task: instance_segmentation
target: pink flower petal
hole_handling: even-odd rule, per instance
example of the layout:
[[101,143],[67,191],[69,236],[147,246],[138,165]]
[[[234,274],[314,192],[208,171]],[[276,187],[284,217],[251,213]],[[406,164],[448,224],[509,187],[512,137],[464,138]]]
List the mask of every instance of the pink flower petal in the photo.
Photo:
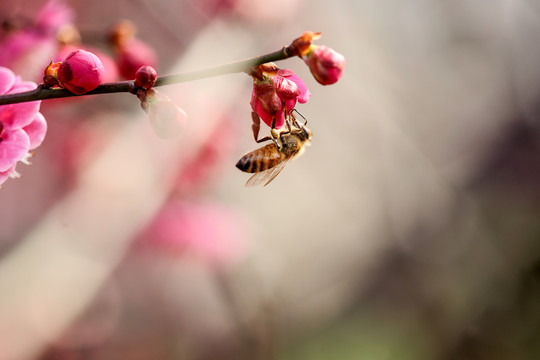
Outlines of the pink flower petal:
[[296,99],[300,94],[300,90],[294,81],[278,75],[279,76],[275,76],[273,80],[278,94],[282,100],[285,99]]
[[277,93],[281,100],[285,103],[285,107],[287,112],[288,113],[293,110],[296,104],[297,98],[300,94],[300,90],[296,84],[296,83],[279,75],[274,78],[274,83],[277,89]]
[[253,87],[252,97],[250,103],[253,111],[257,113],[265,124],[266,123],[270,128],[275,115],[276,117],[276,129],[278,129],[284,124],[283,103],[276,91],[276,89],[273,82],[264,82],[258,83],[255,80]]
[[276,123],[275,128],[278,129],[279,129],[284,125],[285,121],[285,112],[283,111],[278,111],[280,112],[276,113]]
[[25,131],[21,130],[22,129],[12,131],[4,129],[0,136],[1,136],[2,140],[0,143],[0,172],[5,171],[12,167],[28,153],[30,145],[30,141],[28,136]]
[[290,70],[284,69],[282,69],[278,71],[278,75],[280,75],[291,81],[292,81],[297,85],[299,92],[299,94],[297,98],[297,101],[301,103],[306,103],[309,99],[311,95],[311,94],[307,86],[300,77],[298,77],[295,73]]
[[253,111],[255,111],[263,121],[264,123],[270,127],[274,116],[272,114],[268,114],[265,110],[261,103],[262,102],[256,102],[254,107],[252,107]]
[[[39,110],[40,105],[40,101],[34,101],[32,102],[25,102],[23,103],[0,106],[0,122],[2,122],[5,128],[13,130],[22,128],[30,123],[34,119],[35,115]],[[17,81],[7,93],[13,93],[22,92],[34,89],[37,85],[32,82],[23,82]]]
[[38,112],[36,116],[32,122],[28,125],[23,128],[23,129],[27,134],[29,138],[30,142],[30,151],[40,146],[44,139],[47,129],[47,123],[43,115]]
[[9,69],[4,67],[0,67],[0,94],[4,94],[11,89],[15,81],[15,76],[13,72]]
[[26,102],[17,104],[13,104],[0,106],[0,122],[2,122],[5,128],[12,130],[20,129],[25,126],[32,122],[36,114],[39,110],[40,105],[40,101],[35,101],[31,102]]
[[5,171],[0,171],[0,185],[2,185],[8,178],[12,176],[12,174],[16,173],[15,169],[16,167],[16,165],[14,165],[7,170]]

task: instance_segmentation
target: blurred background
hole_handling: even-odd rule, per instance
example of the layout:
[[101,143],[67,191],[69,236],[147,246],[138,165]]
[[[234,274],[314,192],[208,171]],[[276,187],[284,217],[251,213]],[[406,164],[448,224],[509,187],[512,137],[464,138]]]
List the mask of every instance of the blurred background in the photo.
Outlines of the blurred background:
[[36,150],[32,166],[18,166],[23,178],[6,182],[0,192],[0,360],[107,359],[389,359],[540,359],[540,4],[533,1],[400,1],[216,0],[53,1],[52,12],[45,1],[1,1],[0,65],[10,67],[24,79],[40,82],[42,68],[67,49],[57,36],[66,24],[76,27],[81,37],[70,44],[100,52],[112,81],[123,76],[117,67],[123,54],[108,42],[111,29],[122,19],[131,21],[146,60],[155,55],[159,75],[200,69],[277,50],[307,30],[323,32],[318,44],[328,45],[347,57],[344,77],[333,86],[320,86],[299,58],[278,62],[279,67],[293,69],[311,89],[311,101],[296,107],[308,119],[313,135],[312,145],[267,187],[244,188],[248,175],[233,167],[241,155],[258,147],[252,139],[250,111],[251,79],[242,73],[158,88],[188,113],[188,125],[180,138],[165,141],[156,137],[135,96],[120,94],[41,102],[49,128],[44,144]]

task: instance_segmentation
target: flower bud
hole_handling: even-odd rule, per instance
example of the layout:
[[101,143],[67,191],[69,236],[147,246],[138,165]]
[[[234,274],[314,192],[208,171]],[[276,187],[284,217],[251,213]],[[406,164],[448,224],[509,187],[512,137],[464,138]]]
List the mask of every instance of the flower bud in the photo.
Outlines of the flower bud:
[[175,105],[175,104],[170,98],[154,89],[139,89],[136,95],[141,101],[141,106],[148,114],[151,126],[155,132],[160,138],[167,139],[171,139],[180,135],[186,124],[187,120],[187,116],[184,110]]
[[159,101],[151,106],[148,113],[151,126],[159,137],[165,139],[171,139],[179,136],[185,127],[187,119],[187,116],[184,110],[175,105],[171,100],[166,101]]
[[135,86],[140,87],[146,89],[150,89],[155,85],[157,78],[157,73],[155,69],[150,66],[146,65],[139,68],[135,74]]
[[321,46],[311,45],[310,50],[303,58],[305,62],[308,66],[312,74],[319,83],[323,85],[328,85],[333,84],[339,80],[343,73],[346,62],[345,57],[329,47],[323,45]]
[[59,67],[57,77],[61,86],[76,94],[83,94],[96,88],[101,83],[104,72],[104,68],[99,58],[92,53],[84,50],[78,49],[69,54]]

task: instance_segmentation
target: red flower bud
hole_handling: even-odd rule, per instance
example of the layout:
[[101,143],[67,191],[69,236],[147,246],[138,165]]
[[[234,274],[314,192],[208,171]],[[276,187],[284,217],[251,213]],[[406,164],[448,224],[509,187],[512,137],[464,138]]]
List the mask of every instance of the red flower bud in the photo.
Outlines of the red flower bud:
[[99,58],[91,52],[79,49],[74,51],[69,54],[59,67],[57,77],[61,86],[76,94],[83,94],[96,88],[101,83],[104,72],[104,68]]
[[150,89],[155,85],[157,78],[157,73],[155,69],[150,66],[146,65],[139,68],[135,74],[135,87],[141,87],[145,89]]
[[312,45],[309,53],[303,56],[304,61],[308,66],[311,72],[317,81],[323,85],[327,85],[332,84],[338,81],[342,75],[346,62],[345,57],[329,47]]

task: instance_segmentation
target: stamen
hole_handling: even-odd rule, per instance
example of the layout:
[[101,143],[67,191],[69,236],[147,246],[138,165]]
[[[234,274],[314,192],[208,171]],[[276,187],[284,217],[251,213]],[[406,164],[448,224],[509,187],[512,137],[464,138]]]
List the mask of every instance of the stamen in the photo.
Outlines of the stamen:
[[28,153],[24,155],[24,156],[20,161],[25,164],[27,165],[31,165],[32,164],[29,160],[32,156],[33,158],[33,153],[29,152]]
[[10,175],[9,173],[10,178],[17,179],[15,178],[20,178],[21,176],[22,175],[15,170],[14,170],[12,171],[11,171]]

